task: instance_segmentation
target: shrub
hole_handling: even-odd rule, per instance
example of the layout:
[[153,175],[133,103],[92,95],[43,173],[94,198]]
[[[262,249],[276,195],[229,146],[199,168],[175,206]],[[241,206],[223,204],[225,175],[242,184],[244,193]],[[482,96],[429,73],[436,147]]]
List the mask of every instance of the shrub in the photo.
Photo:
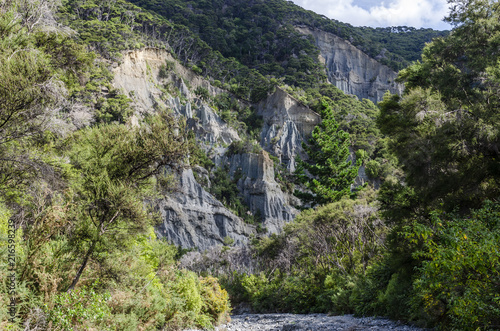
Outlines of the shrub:
[[110,293],[98,293],[94,288],[97,283],[90,287],[84,286],[73,291],[57,294],[54,299],[54,305],[51,309],[47,311],[49,321],[54,329],[73,330],[97,328],[103,330],[107,329],[105,321],[111,317],[111,310],[109,305]]
[[500,239],[500,203],[486,202],[483,208],[474,212],[468,217],[433,213],[430,226],[415,224],[411,227],[407,227],[407,237],[414,243],[421,239],[424,246],[413,255],[418,258],[424,258],[418,279],[414,282],[414,288],[419,299],[423,301],[426,311],[435,322],[439,321],[441,325],[457,329],[468,330],[495,328],[500,324],[500,253],[498,246]]
[[363,149],[360,149],[355,152],[356,158],[356,160],[363,162],[369,157],[368,153]]
[[374,160],[371,160],[367,162],[365,166],[365,171],[368,177],[374,179],[379,177],[380,176],[381,168],[380,163]]
[[210,95],[208,89],[205,88],[201,86],[200,86],[196,88],[194,92],[199,98],[205,101],[207,101],[210,99]]
[[228,294],[226,290],[221,289],[217,279],[209,276],[200,280],[201,286],[201,295],[203,302],[202,312],[207,315],[211,317],[213,323],[218,324],[222,322],[229,322],[230,319],[229,316],[230,309],[229,305]]

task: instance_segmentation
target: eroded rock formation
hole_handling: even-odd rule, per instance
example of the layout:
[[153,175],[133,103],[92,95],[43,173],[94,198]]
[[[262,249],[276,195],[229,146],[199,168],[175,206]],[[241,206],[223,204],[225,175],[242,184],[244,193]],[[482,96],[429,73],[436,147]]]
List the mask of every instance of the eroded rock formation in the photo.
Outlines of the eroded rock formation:
[[304,34],[313,36],[320,50],[321,58],[327,70],[327,75],[330,82],[345,93],[355,95],[361,100],[365,98],[375,102],[382,100],[384,94],[389,91],[393,94],[401,94],[404,88],[402,84],[395,82],[397,75],[392,69],[378,62],[345,40],[331,33],[325,31],[304,26],[299,26],[295,28],[300,32]]

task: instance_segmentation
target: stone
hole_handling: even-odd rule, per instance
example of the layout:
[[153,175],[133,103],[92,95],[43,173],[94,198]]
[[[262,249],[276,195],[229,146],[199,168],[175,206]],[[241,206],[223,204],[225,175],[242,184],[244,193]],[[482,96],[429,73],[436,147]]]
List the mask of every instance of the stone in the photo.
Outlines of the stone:
[[382,99],[387,90],[393,94],[402,94],[404,88],[403,84],[395,82],[397,75],[391,68],[382,64],[369,56],[357,48],[349,42],[331,33],[318,29],[311,28],[307,26],[297,26],[296,30],[303,34],[313,36],[321,54],[320,58],[326,67],[328,79],[331,83],[347,94],[355,95],[361,100],[366,98],[376,103]]
[[216,245],[223,245],[225,236],[234,240],[235,245],[242,245],[246,244],[251,233],[255,233],[255,228],[247,224],[240,218],[226,208],[210,194],[203,189],[195,180],[191,169],[186,169],[181,173],[178,192],[172,196],[168,196],[155,202],[156,210],[161,214],[163,222],[156,228],[157,236],[162,237],[175,244],[184,248],[196,248],[203,250]]

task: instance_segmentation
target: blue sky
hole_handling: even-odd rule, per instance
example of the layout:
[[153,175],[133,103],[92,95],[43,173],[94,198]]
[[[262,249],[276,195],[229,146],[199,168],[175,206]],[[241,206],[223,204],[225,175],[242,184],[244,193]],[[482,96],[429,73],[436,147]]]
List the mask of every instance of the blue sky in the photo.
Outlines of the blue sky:
[[304,8],[334,19],[357,26],[385,27],[390,26],[412,26],[418,28],[431,28],[439,30],[448,30],[452,27],[441,20],[448,14],[448,7],[447,0],[337,0],[291,0],[296,4]]

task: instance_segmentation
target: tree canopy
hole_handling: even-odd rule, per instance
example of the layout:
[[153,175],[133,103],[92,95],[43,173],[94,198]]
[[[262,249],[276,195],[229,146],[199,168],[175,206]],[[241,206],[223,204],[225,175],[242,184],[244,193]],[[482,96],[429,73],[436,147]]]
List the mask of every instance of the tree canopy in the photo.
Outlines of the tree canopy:
[[378,121],[382,132],[392,137],[392,150],[398,157],[406,174],[406,182],[413,188],[424,206],[443,207],[448,210],[459,206],[463,210],[480,206],[483,199],[499,197],[500,189],[500,151],[499,106],[500,76],[497,71],[500,55],[498,51],[498,38],[500,31],[498,3],[485,1],[455,1],[449,20],[458,26],[448,37],[435,40],[424,48],[422,59],[400,73],[400,79],[407,85],[403,97],[387,95],[380,104],[381,114]]
[[322,205],[331,202],[337,201],[344,196],[349,195],[351,191],[351,187],[358,173],[359,163],[354,166],[350,156],[350,152],[349,148],[351,143],[350,138],[348,133],[339,129],[339,124],[334,120],[333,112],[326,99],[321,100],[321,123],[315,127],[308,142],[302,145],[308,157],[306,161],[298,159],[295,175],[298,183],[302,184],[306,191],[296,190],[295,195],[301,198],[304,203],[314,205],[318,204]]

